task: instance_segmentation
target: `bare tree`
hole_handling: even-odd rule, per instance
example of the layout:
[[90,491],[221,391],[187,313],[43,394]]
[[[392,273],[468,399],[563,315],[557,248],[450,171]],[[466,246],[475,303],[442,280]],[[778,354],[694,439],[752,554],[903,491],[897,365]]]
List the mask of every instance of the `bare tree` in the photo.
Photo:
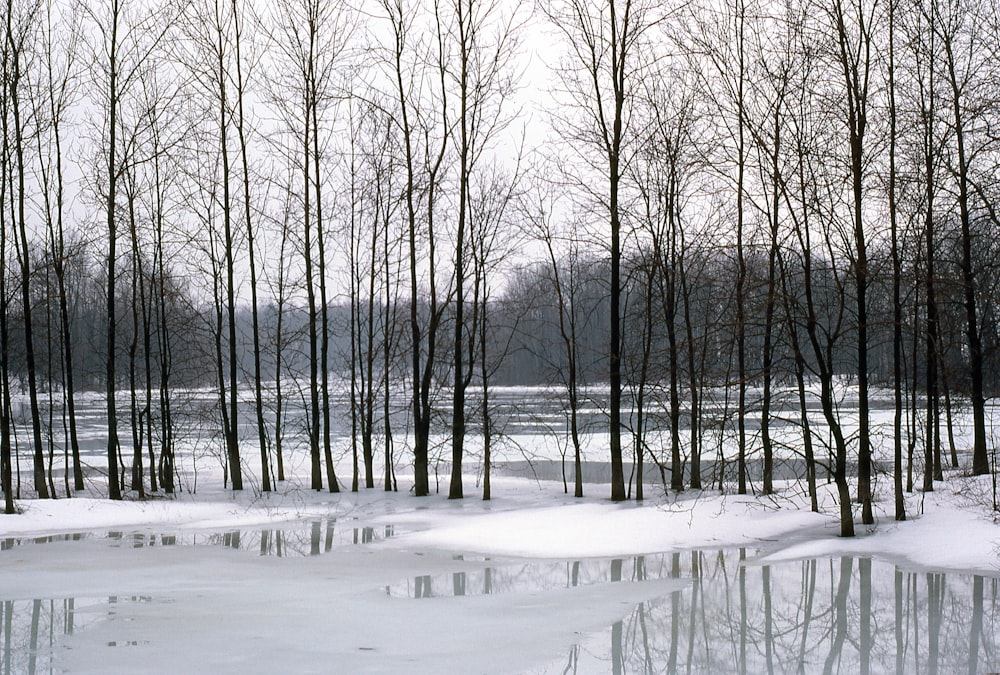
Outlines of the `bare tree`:
[[84,12],[92,28],[93,52],[93,85],[90,89],[97,108],[103,115],[96,135],[94,153],[102,171],[98,182],[92,186],[103,202],[107,228],[106,277],[106,327],[105,374],[106,408],[108,429],[107,450],[109,495],[113,499],[121,499],[118,426],[116,399],[117,269],[119,225],[118,200],[119,182],[123,172],[132,160],[130,148],[120,146],[121,108],[132,92],[143,66],[158,47],[172,20],[170,16],[161,16],[159,7],[147,7],[140,11],[136,4],[112,0],[103,6],[85,5]]
[[858,498],[862,505],[862,523],[867,524],[875,523],[872,508],[872,473],[869,401],[868,324],[868,307],[867,294],[869,282],[867,239],[864,206],[865,183],[871,151],[867,137],[870,108],[873,96],[871,89],[873,72],[877,66],[875,33],[879,28],[876,11],[879,2],[859,0],[848,6],[841,0],[834,0],[827,9],[834,33],[836,59],[843,82],[843,107],[841,111],[848,130],[854,251],[852,263],[857,317],[857,367],[859,419],[858,446]]
[[[14,500],[11,431],[11,417],[12,411],[10,391],[8,294],[7,285],[7,247],[8,225],[13,222],[13,172],[10,142],[10,101],[6,93],[12,77],[12,56],[9,42],[6,36],[10,31],[6,25],[5,37],[0,53],[2,57],[2,69],[0,73],[0,81],[4,94],[0,99],[0,130],[2,134],[2,149],[0,153],[0,484],[4,493],[6,514],[16,514]],[[8,2],[7,23],[11,21],[10,2]]]
[[[816,111],[820,108],[819,95],[808,86],[817,73],[817,46],[803,23],[794,36],[803,59],[797,71],[793,102],[795,112],[789,132],[793,161],[781,191],[800,259],[802,311],[799,320],[804,326],[816,375],[820,385],[820,406],[834,443],[830,452],[840,511],[841,536],[854,536],[853,514],[847,476],[847,441],[835,402],[835,353],[844,333],[845,301],[844,284],[834,258],[834,229],[824,203],[829,187],[822,162],[827,149],[829,131]],[[804,417],[803,353],[796,357],[802,412]],[[810,433],[807,420],[803,433]],[[811,452],[811,442],[805,446]]]
[[221,254],[222,258],[221,311],[217,316],[216,337],[218,365],[219,406],[227,457],[226,463],[232,490],[243,490],[243,478],[239,443],[238,358],[236,315],[236,262],[239,240],[234,218],[236,203],[231,191],[234,173],[230,135],[234,124],[230,90],[235,48],[233,36],[235,17],[232,6],[224,0],[201,0],[185,6],[185,31],[191,54],[184,59],[204,97],[206,120],[212,118],[220,162],[214,176],[205,176],[219,185],[218,205],[222,226]]
[[[982,194],[974,179],[976,166],[992,142],[989,132],[984,132],[984,117],[995,97],[997,70],[995,55],[989,49],[996,44],[997,33],[990,30],[990,19],[983,11],[984,6],[977,2],[931,2],[931,10],[936,16],[931,28],[938,35],[943,58],[944,79],[950,93],[951,127],[954,137],[953,160],[950,169],[957,183],[957,202],[960,220],[961,259],[960,264],[969,366],[970,393],[973,411],[973,474],[980,475],[990,472],[986,441],[984,382],[984,359],[977,294],[978,286],[977,274],[973,267],[973,197],[975,192]],[[993,208],[987,199],[985,208]]]
[[923,183],[923,253],[925,270],[923,284],[926,307],[925,352],[926,435],[925,444],[924,491],[934,491],[934,480],[941,480],[939,405],[940,327],[936,285],[938,273],[936,267],[937,249],[935,200],[939,187],[937,177],[941,145],[937,131],[938,119],[936,81],[937,54],[934,23],[936,19],[932,11],[930,18],[918,14],[914,37],[918,114],[921,133],[920,154]]
[[737,492],[744,495],[747,491],[747,461],[748,447],[746,423],[748,381],[747,326],[747,266],[748,228],[746,223],[748,174],[750,159],[748,120],[748,89],[751,74],[747,22],[753,12],[748,10],[746,0],[734,0],[719,9],[697,7],[691,36],[698,48],[695,53],[705,54],[704,65],[695,60],[696,67],[701,66],[702,84],[705,91],[725,114],[718,132],[725,140],[721,144],[724,155],[717,164],[722,170],[724,183],[731,184],[735,194],[734,203],[722,203],[736,211],[731,217],[735,222],[734,243],[736,262],[736,274],[733,303],[735,312],[732,339],[735,343],[737,400],[735,413],[737,432]]
[[[452,464],[449,498],[463,498],[462,467],[466,429],[466,410],[465,391],[474,365],[469,361],[467,372],[465,366],[466,339],[463,334],[466,329],[465,325],[467,241],[470,227],[477,227],[469,219],[471,183],[479,165],[496,137],[508,124],[510,118],[503,107],[513,88],[513,74],[511,64],[517,45],[517,34],[513,14],[504,16],[501,4],[493,0],[453,0],[454,27],[450,38],[454,40],[457,59],[457,73],[452,73],[458,89],[458,104],[455,145],[458,153],[458,208],[454,253],[455,285],[453,363]],[[474,327],[470,341],[476,340]]]
[[[387,398],[391,383],[389,368],[394,342],[392,323],[395,301],[393,295],[399,274],[392,272],[393,224],[400,215],[401,204],[398,198],[398,148],[387,106],[378,100],[365,101],[360,96],[356,119],[352,103],[351,155],[350,183],[352,207],[350,247],[352,298],[352,352],[357,355],[352,360],[352,404],[358,412],[357,421],[366,488],[373,488],[376,434],[380,415],[386,442],[390,442],[389,410],[375,410],[379,397]],[[386,446],[386,484],[391,488],[391,453]]]
[[[445,35],[440,13],[435,11],[430,19],[427,44],[415,37],[414,21],[420,14],[401,0],[382,0],[381,4],[391,32],[390,42],[387,46],[385,67],[394,98],[394,116],[403,147],[403,168],[405,175],[401,198],[405,206],[404,215],[409,276],[409,306],[412,414],[414,431],[415,496],[429,496],[429,440],[432,409],[432,391],[438,334],[447,302],[441,295],[437,248],[439,241],[436,227],[446,155],[450,142],[451,123],[449,119]],[[420,292],[422,260],[426,265],[426,299]],[[426,307],[426,321],[421,320],[421,307]],[[426,254],[422,251],[421,242],[426,242]]]
[[906,519],[903,485],[902,423],[903,411],[903,391],[902,352],[903,348],[902,321],[902,264],[900,250],[897,198],[897,168],[896,161],[898,141],[898,110],[896,100],[896,46],[897,0],[889,0],[888,31],[889,158],[888,175],[888,204],[890,223],[890,241],[892,262],[893,346],[893,386],[894,404],[893,427],[893,474],[895,519],[900,522]]
[[612,500],[619,501],[626,499],[621,442],[622,422],[621,411],[621,235],[622,227],[621,190],[630,152],[628,127],[634,94],[652,58],[652,46],[646,42],[648,30],[658,22],[658,4],[641,0],[611,0],[604,2],[589,0],[565,0],[547,5],[545,12],[564,40],[568,55],[559,73],[565,94],[580,117],[564,120],[563,139],[574,144],[581,141],[600,155],[600,162],[584,158],[595,173],[600,172],[607,181],[607,201],[601,200],[608,210],[610,242],[610,323],[609,350],[610,408],[610,451],[612,470]]
[[[137,211],[139,196],[139,163],[133,162],[124,170],[120,184],[122,196],[125,202],[126,223],[129,240],[129,300],[131,319],[131,330],[128,347],[129,419],[133,446],[130,489],[136,491],[140,498],[145,498],[143,463],[144,439],[144,424],[138,403],[136,362],[142,325],[140,321],[140,313],[146,314],[146,282]],[[126,130],[127,136],[126,145],[137,147],[141,142],[138,138],[141,131],[133,127]]]
[[[521,241],[519,237],[509,234],[518,230],[512,221],[521,189],[521,178],[519,165],[510,171],[504,169],[496,160],[481,168],[470,182],[469,195],[469,238],[472,260],[472,305],[473,315],[468,343],[469,380],[474,376],[473,369],[478,358],[478,377],[481,394],[480,408],[481,432],[483,439],[483,501],[492,499],[492,469],[493,443],[496,433],[491,405],[491,380],[510,349],[510,341],[517,328],[516,324],[504,326],[494,319],[493,310],[496,303],[492,294],[494,285],[502,275],[506,259],[517,250]],[[502,330],[507,332],[507,339],[498,336]]]
[[[40,105],[46,109],[35,113],[46,118],[47,134],[38,133],[41,182],[45,187],[42,195],[48,241],[52,254],[52,264],[57,286],[59,309],[60,344],[64,385],[65,421],[68,427],[69,447],[72,459],[73,489],[81,491],[84,487],[76,413],[76,387],[69,299],[66,283],[67,250],[65,156],[65,126],[70,110],[78,98],[79,78],[76,63],[80,45],[80,17],[75,11],[61,7],[56,9],[53,0],[45,3],[45,26],[40,40],[44,53],[43,93]],[[54,25],[56,21],[65,28],[57,33]]]
[[273,273],[271,291],[273,296],[275,320],[273,337],[274,407],[274,452],[278,481],[286,480],[284,467],[285,397],[283,382],[285,375],[286,358],[285,353],[288,340],[286,325],[287,306],[289,301],[293,262],[289,250],[292,245],[291,220],[296,212],[296,207],[292,187],[297,172],[293,162],[289,158],[288,175],[283,190],[283,195],[277,215],[274,219],[279,230],[278,236],[280,241],[277,268]]
[[325,3],[318,0],[283,0],[275,9],[273,42],[279,57],[279,74],[274,78],[272,98],[280,110],[288,132],[297,148],[303,215],[303,255],[308,306],[308,328],[310,375],[310,424],[311,482],[313,490],[323,489],[322,463],[325,459],[327,484],[331,493],[340,491],[332,455],[330,428],[329,356],[330,340],[323,191],[326,179],[323,169],[325,156],[327,115],[335,101],[335,68],[345,47],[349,32],[348,19],[338,3]]
[[16,234],[17,254],[20,270],[20,285],[26,364],[33,444],[34,486],[39,498],[49,498],[49,492],[45,479],[45,469],[36,367],[35,340],[33,329],[31,286],[31,250],[29,246],[26,208],[28,168],[26,154],[33,132],[30,128],[27,95],[27,68],[37,20],[39,8],[38,4],[18,3],[8,0],[5,34],[9,63],[9,73],[4,94],[9,100],[10,125],[9,130],[12,144],[11,183],[15,207],[12,211],[12,220]]
[[[684,210],[691,173],[692,137],[696,112],[692,89],[687,87],[680,68],[668,68],[645,85],[648,135],[643,139],[644,149],[636,160],[635,181],[642,205],[641,230],[651,246],[650,268],[647,273],[646,303],[654,296],[659,297],[667,343],[668,413],[670,432],[671,490],[680,491],[684,488],[681,437],[680,381],[684,368],[682,361],[682,328],[684,296],[681,277],[685,248],[683,232],[686,224]],[[636,456],[641,458],[643,450],[642,428],[643,401],[652,344],[652,306],[647,306],[644,313],[646,325],[643,329],[646,342],[643,346],[636,403],[637,417]],[[668,95],[666,88],[668,81],[683,90]],[[642,494],[637,483],[637,498]]]
[[[533,180],[533,189],[523,196],[522,219],[529,228],[529,236],[543,242],[547,256],[548,275],[556,300],[556,313],[562,358],[557,361],[562,365],[557,369],[566,389],[569,416],[568,423],[573,452],[574,468],[574,496],[581,499],[584,495],[582,469],[582,448],[580,410],[581,406],[579,342],[577,336],[579,309],[577,299],[579,287],[577,279],[580,262],[579,241],[570,233],[560,232],[558,226],[558,211],[564,207],[560,204],[560,186],[541,180]],[[567,250],[559,251],[564,245]]]
[[[170,320],[174,292],[173,277],[167,244],[171,196],[179,179],[178,160],[173,156],[176,146],[185,139],[188,131],[186,123],[172,128],[166,121],[178,118],[179,99],[185,90],[183,83],[166,88],[154,70],[144,84],[148,90],[147,99],[153,103],[149,108],[151,158],[151,179],[148,208],[153,229],[153,268],[150,281],[152,301],[155,305],[153,316],[157,350],[159,421],[159,461],[155,462],[150,448],[151,487],[157,485],[154,476],[159,477],[159,484],[167,494],[172,494],[176,488],[175,465],[175,432],[172,406],[173,336],[174,329]],[[147,407],[151,400],[152,368],[149,362],[149,348],[147,344]]]
[[261,489],[265,492],[270,492],[272,488],[268,457],[268,438],[264,412],[260,317],[258,294],[259,279],[257,243],[255,243],[257,228],[254,218],[255,211],[251,193],[251,174],[249,154],[249,135],[251,131],[247,118],[245,102],[249,85],[248,81],[252,75],[252,55],[247,54],[246,24],[253,20],[243,15],[251,11],[248,5],[240,5],[237,0],[231,0],[230,10],[232,17],[233,67],[235,71],[235,88],[236,106],[234,123],[236,128],[241,164],[242,205],[248,252],[251,320],[251,336],[253,357],[254,399],[261,467]]
[[[783,143],[787,112],[786,101],[791,85],[791,70],[796,66],[793,49],[793,32],[788,36],[775,29],[769,30],[765,23],[761,30],[766,34],[758,37],[766,46],[760,52],[774,54],[771,58],[761,57],[762,80],[759,84],[765,104],[759,120],[749,126],[759,153],[764,195],[768,195],[767,204],[760,209],[767,216],[767,274],[762,357],[761,441],[763,454],[763,494],[771,494],[774,490],[774,444],[771,434],[776,332],[780,327],[775,318],[779,292],[777,276],[780,268],[781,195],[784,172],[782,164],[784,148]],[[796,16],[792,14],[781,19],[794,26]]]

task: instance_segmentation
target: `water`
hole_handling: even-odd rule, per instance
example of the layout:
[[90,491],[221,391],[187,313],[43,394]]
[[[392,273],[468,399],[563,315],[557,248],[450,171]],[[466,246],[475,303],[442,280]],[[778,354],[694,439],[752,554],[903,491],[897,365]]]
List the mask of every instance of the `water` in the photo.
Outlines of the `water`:
[[[655,579],[681,579],[684,590],[669,594],[653,585],[621,607],[621,617],[602,630],[552,645],[553,654],[565,649],[565,656],[538,669],[544,673],[718,672],[977,673],[1000,672],[1000,604],[997,578],[899,567],[876,560],[849,557],[766,564],[756,562],[759,551],[702,551],[611,559],[523,561],[464,558],[450,566],[424,566],[417,560],[356,591],[366,604],[364,592],[378,593],[380,601],[423,607],[434,604],[459,617],[470,610],[467,596],[515,596],[518,600],[557,593],[571,602],[576,589],[628,585],[633,590]],[[144,624],[170,603],[184,616],[181,596],[191,582],[178,578],[176,589],[136,596],[21,597],[0,602],[0,673],[48,672],[54,662],[73,664],[73,652],[62,648],[69,641],[112,653],[142,654],[162,643],[156,632],[119,630],[126,620]],[[62,555],[84,540],[111,548],[145,548],[154,556],[159,549],[180,546],[225,549],[248,560],[265,557],[295,578],[294,561],[324,556],[334,577],[338,571],[333,551],[347,547],[370,552],[373,569],[380,565],[377,543],[402,533],[391,525],[370,525],[344,517],[287,523],[264,530],[75,533],[51,536],[0,539],[0,550],[59,543]],[[500,424],[510,435],[565,434],[565,412],[558,392],[511,390],[496,394]],[[498,472],[558,479],[564,470],[558,444],[544,438],[521,451],[496,454]],[[220,446],[201,416],[193,415],[183,429],[178,467],[190,487],[195,485],[195,463],[217,463]],[[93,472],[100,472],[103,449],[100,401],[93,398],[86,406],[84,455]],[[586,479],[606,482],[608,465],[601,453],[583,467]],[[591,434],[603,433],[607,420],[594,404],[585,413],[584,428]],[[302,446],[295,443],[298,411],[290,413],[288,462],[304,460]],[[802,476],[797,460],[786,460],[778,469]],[[706,444],[705,472],[714,472],[712,443]],[[117,610],[124,604],[144,609],[125,618]],[[646,465],[646,480],[658,480],[654,466]],[[213,399],[208,395],[191,403],[210,407]],[[0,552],[0,569],[15,556]],[[588,602],[580,599],[579,616],[586,616]],[[31,465],[29,455],[21,454],[22,469]],[[95,631],[105,637],[86,642]],[[588,627],[605,622],[603,613]],[[243,438],[252,438],[254,431],[248,427]],[[244,582],[252,589],[257,576]],[[55,476],[60,477],[58,449]]]
[[393,524],[373,526],[359,524],[352,519],[325,518],[295,523],[282,524],[272,529],[233,529],[215,532],[194,531],[165,533],[109,531],[105,533],[81,532],[30,537],[8,537],[0,539],[0,551],[11,550],[22,546],[72,541],[98,540],[114,548],[138,548],[180,546],[209,546],[248,552],[262,556],[289,557],[317,556],[347,545],[369,544],[388,539],[399,533]]
[[[164,602],[147,596],[110,596],[106,597],[42,599],[0,602],[0,671],[5,675],[16,673],[52,673],[54,658],[64,639],[75,634],[86,634],[87,629],[105,622],[115,621],[120,607],[129,604]],[[149,641],[141,640],[112,640],[104,644],[110,648],[137,647]]]
[[[670,578],[665,562],[666,556],[656,555],[631,558],[595,559],[568,561],[530,561],[521,563],[495,562],[488,558],[482,560],[488,565],[480,569],[466,570],[436,575],[421,575],[385,587],[385,594],[391,597],[421,599],[436,597],[451,597],[505,594],[531,594],[567,588],[575,588],[614,582],[634,582]],[[457,560],[466,560],[466,556],[459,556]]]
[[[532,476],[541,461],[543,478],[561,479],[564,453],[573,454],[567,443],[570,415],[564,392],[558,388],[499,387],[491,389],[491,422],[494,433],[493,459],[497,472]],[[173,394],[174,438],[178,476],[184,489],[197,488],[197,464],[221,465],[224,461],[216,408],[219,400],[213,390],[175,390]],[[592,462],[585,472],[586,482],[605,482],[607,470],[603,436],[608,430],[607,391],[602,386],[585,390],[577,419],[586,457]],[[78,430],[85,475],[98,476],[106,471],[106,414],[103,396],[82,393],[77,401]],[[283,414],[283,446],[287,465],[298,466],[308,454],[306,410],[298,398],[288,397]],[[703,457],[709,472],[719,443],[723,442],[722,427],[730,417],[722,408],[716,392],[706,391],[702,403]],[[30,493],[29,468],[32,462],[26,401],[19,397],[15,402],[15,472],[22,472],[26,492]],[[331,434],[340,462],[351,433],[350,400],[337,382],[331,395]],[[257,431],[252,389],[240,390],[239,432],[245,461],[255,468]],[[392,394],[391,419],[396,449],[395,465],[402,468],[410,461],[403,447],[409,434],[410,400],[401,392]],[[668,445],[669,420],[664,402],[648,400],[644,416],[648,440],[665,462]],[[776,434],[780,428],[795,438],[798,430],[798,404],[786,391],[776,394],[771,425]],[[56,433],[46,451],[57,493],[65,493],[66,449],[62,433]],[[477,388],[469,390],[469,459],[479,461],[477,445],[482,433]],[[450,432],[447,423],[450,398],[445,392],[434,403],[432,435],[446,438]],[[125,464],[130,464],[133,450],[128,408],[119,409],[119,432]],[[449,468],[446,444],[433,444],[430,460],[444,474]],[[382,421],[376,421],[376,476],[381,476]],[[876,414],[885,403],[877,398],[872,401],[873,425],[889,422]],[[811,399],[814,430],[821,434],[826,426]],[[273,400],[265,404],[269,433],[273,433]],[[751,432],[760,428],[752,410],[746,425]],[[634,411],[625,406],[626,428],[634,423]],[[679,422],[685,431],[690,425],[689,412],[683,412]],[[58,398],[52,403],[57,421],[62,411]],[[847,403],[843,412],[848,418],[857,411]],[[119,404],[127,405],[128,392],[120,392]],[[726,450],[730,462],[735,453],[728,443]],[[47,418],[48,399],[43,400],[43,417]],[[625,445],[631,443],[631,434],[625,434]]]
[[606,631],[572,646],[564,659],[539,672],[688,673],[922,673],[997,672],[1000,665],[1000,578],[930,571],[914,572],[871,558],[844,557],[769,564],[754,563],[745,549],[694,552],[624,558],[522,563],[434,576],[419,576],[386,588],[386,593],[395,597],[424,598],[506,593],[528,594],[607,583],[638,583],[654,579],[688,579],[686,589],[639,604]]
[[670,555],[670,577],[691,580],[686,590],[639,604],[605,631],[571,647],[563,659],[538,672],[549,673],[605,672],[614,673],[988,673],[1000,671],[1000,578],[986,576],[909,570],[876,559],[848,557],[767,564],[742,563],[747,551],[697,551]]
[[[537,673],[729,673],[979,673],[1000,671],[1000,579],[987,576],[906,569],[884,561],[849,556],[769,563],[752,550],[729,549],[585,560],[518,560],[456,555],[447,573],[417,574],[384,586],[384,598],[391,603],[450,603],[449,612],[469,611],[464,597],[503,594],[525,600],[556,592],[573,603],[573,589],[641,584],[662,578],[684,581],[682,590],[664,595],[660,587],[651,585],[648,600],[622,608],[622,617],[597,634],[582,635],[574,645],[553,645],[553,653],[565,648],[565,657],[538,668]],[[88,649],[140,649],[156,640],[156,633],[125,629],[156,615],[158,607],[176,602],[167,591],[157,595],[44,598],[0,601],[0,674],[49,672],[55,664],[73,663],[67,640],[79,648],[91,629],[102,624],[100,644],[85,642]],[[112,547],[224,547],[249,556],[279,556],[291,559],[320,555],[348,545],[377,543],[396,534],[393,526],[367,526],[328,519],[308,521],[281,529],[159,535],[148,533],[75,534],[62,537],[17,540],[9,549],[40,543],[98,540]],[[124,604],[142,605],[143,611],[118,614]],[[359,586],[358,595],[372,591]]]

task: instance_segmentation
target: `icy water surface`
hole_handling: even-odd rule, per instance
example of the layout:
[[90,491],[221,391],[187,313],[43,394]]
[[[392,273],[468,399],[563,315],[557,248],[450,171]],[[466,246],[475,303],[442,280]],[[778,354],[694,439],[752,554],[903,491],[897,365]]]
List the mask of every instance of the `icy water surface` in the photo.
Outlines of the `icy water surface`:
[[[65,638],[86,631],[97,624],[115,620],[121,607],[128,604],[163,602],[147,596],[110,596],[108,597],[42,599],[0,602],[0,647],[2,654],[0,666],[4,675],[27,673],[31,674],[53,672],[53,656]],[[148,642],[144,640],[106,641],[107,648],[137,647]]]
[[[493,470],[498,474],[561,481],[573,456],[568,443],[570,412],[561,388],[529,387],[498,387],[491,390],[491,423],[497,434],[492,449]],[[181,490],[198,491],[200,471],[220,469],[226,462],[216,428],[205,422],[217,414],[217,395],[210,390],[174,390],[174,424],[177,479]],[[584,482],[607,483],[610,479],[610,463],[606,457],[604,437],[608,428],[608,392],[602,387],[587,388],[577,417],[584,451],[582,471]],[[102,396],[87,394],[76,400],[79,438],[85,475],[102,481],[107,472],[107,438],[106,405]],[[772,403],[771,431],[783,434],[776,467],[778,479],[804,475],[798,453],[780,451],[781,446],[798,447],[800,437],[797,393],[781,389]],[[725,463],[706,449],[723,446],[726,425],[732,421],[716,391],[702,392],[703,475],[708,479],[735,459],[734,445],[727,444]],[[300,401],[290,398],[284,411],[285,434],[283,438],[285,461],[291,466],[308,459],[308,438],[301,433],[307,414]],[[347,468],[345,444],[351,437],[350,398],[334,390],[331,402],[331,441],[340,446],[338,471]],[[647,401],[644,418],[651,447],[667,447],[670,419],[663,402]],[[241,444],[247,460],[255,456],[256,423],[252,389],[240,390]],[[66,448],[56,442],[50,455],[50,483],[58,496],[68,492]],[[391,419],[400,445],[404,444],[409,422],[409,401],[400,393],[393,396]],[[429,460],[437,475],[448,475],[450,456],[445,443],[434,442]],[[435,401],[442,415],[434,415],[433,438],[448,438],[451,429],[444,422],[450,399],[445,396]],[[15,431],[28,429],[27,400],[20,396],[14,401]],[[871,402],[873,430],[892,421],[884,414],[887,401],[876,397]],[[478,457],[481,432],[476,421],[470,418],[468,451],[470,459]],[[31,466],[31,443],[15,443],[15,468]],[[826,425],[818,411],[818,401],[809,399],[813,431],[821,436]],[[122,439],[133,438],[127,409],[119,415],[119,434]],[[750,479],[761,480],[761,459],[754,453],[749,458]],[[849,426],[857,410],[849,399],[841,402],[841,413]],[[647,466],[645,482],[654,484],[665,479]],[[746,419],[747,430],[760,429],[755,410]],[[690,411],[682,410],[679,422],[683,431],[690,426]],[[405,454],[395,457],[396,466],[403,471],[407,461]],[[623,411],[632,427],[636,410]],[[469,389],[470,401],[476,401],[477,389]],[[127,458],[133,451],[123,443],[122,451]],[[128,401],[127,392],[122,392],[120,401]],[[657,451],[664,463],[669,458]]]
[[[655,579],[673,578],[664,562],[666,558],[660,555],[627,558],[562,561],[530,561],[520,562],[483,560],[486,566],[480,569],[457,571],[441,575],[420,575],[386,587],[385,592],[389,597],[422,599],[430,598],[506,594],[532,594],[560,589],[570,589],[614,582],[637,582]],[[457,556],[455,560],[466,560],[466,556]]]
[[396,533],[396,527],[390,524],[375,526],[359,525],[349,520],[327,518],[298,523],[280,524],[272,529],[232,529],[218,532],[184,531],[169,533],[109,531],[105,533],[81,532],[30,537],[8,537],[0,539],[0,552],[27,545],[86,540],[101,541],[112,547],[119,548],[123,547],[138,548],[176,546],[210,546],[258,553],[262,556],[291,557],[315,556],[330,552],[341,546],[373,543],[393,537]]
[[654,570],[636,560],[632,570],[691,580],[686,590],[638,604],[605,632],[591,636],[568,649],[565,657],[538,672],[549,673],[661,673],[993,673],[1000,670],[1000,578],[930,571],[914,572],[871,558],[844,557],[764,564],[745,561],[746,550],[678,553],[661,558]]
[[[1000,671],[1000,578],[907,569],[871,558],[822,558],[768,564],[751,550],[708,550],[606,559],[560,560],[491,559],[479,556],[455,556],[452,572],[410,575],[382,589],[390,607],[439,608],[446,602],[450,613],[470,612],[469,596],[508,596],[528,604],[561,592],[568,602],[585,588],[638,587],[657,578],[683,581],[683,590],[665,595],[652,583],[647,601],[622,605],[620,617],[602,632],[579,634],[574,644],[552,644],[551,653],[565,655],[537,668],[537,673],[984,673]],[[156,631],[135,631],[136,623],[153,619],[176,600],[168,594],[97,597],[63,597],[0,601],[0,673],[72,672],[72,648],[106,649],[111,664],[118,650],[141,650],[157,640]],[[236,550],[243,559],[263,556],[308,557],[393,536],[393,527],[342,527],[331,519],[303,523],[301,528],[169,535],[111,533],[106,539],[108,545],[134,547],[224,547]],[[66,535],[81,540],[98,535]],[[370,588],[357,588],[358,595],[372,592]]]
[[930,571],[914,572],[871,558],[812,559],[767,565],[748,561],[746,549],[571,561],[529,562],[445,575],[416,577],[386,588],[386,593],[396,597],[424,598],[506,593],[526,594],[605,583],[632,583],[655,579],[682,579],[691,582],[687,589],[641,603],[601,635],[593,636],[570,648],[565,659],[539,672],[551,673],[590,672],[635,673],[680,672],[822,673],[994,673],[1000,670],[1000,578]]

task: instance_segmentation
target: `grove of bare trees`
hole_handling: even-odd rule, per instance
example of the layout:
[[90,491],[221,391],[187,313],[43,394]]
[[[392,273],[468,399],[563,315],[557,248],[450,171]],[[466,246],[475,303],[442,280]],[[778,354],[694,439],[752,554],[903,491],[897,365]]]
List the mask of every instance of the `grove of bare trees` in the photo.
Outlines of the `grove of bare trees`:
[[[274,491],[301,457],[313,490],[352,488],[397,490],[396,468],[411,472],[416,496],[434,493],[444,471],[450,499],[464,498],[471,475],[489,500],[493,468],[518,441],[507,427],[518,409],[497,386],[540,386],[566,423],[555,431],[563,485],[583,497],[587,463],[608,464],[611,500],[642,499],[651,479],[674,491],[709,488],[769,494],[801,481],[815,511],[822,480],[834,483],[842,535],[853,535],[855,511],[870,525],[880,485],[893,493],[896,519],[905,519],[905,492],[935,489],[948,465],[979,475],[995,471],[990,400],[1000,388],[1000,249],[1000,8],[985,0],[725,0],[546,0],[534,6],[502,0],[385,0],[362,7],[342,1],[280,0],[267,6],[235,0],[5,0],[0,108],[0,471],[7,513],[16,511],[15,499],[71,496],[93,484],[113,499],[195,488],[177,455],[198,444],[219,460],[229,488]],[[96,396],[103,407],[101,454],[84,446],[78,407]]]

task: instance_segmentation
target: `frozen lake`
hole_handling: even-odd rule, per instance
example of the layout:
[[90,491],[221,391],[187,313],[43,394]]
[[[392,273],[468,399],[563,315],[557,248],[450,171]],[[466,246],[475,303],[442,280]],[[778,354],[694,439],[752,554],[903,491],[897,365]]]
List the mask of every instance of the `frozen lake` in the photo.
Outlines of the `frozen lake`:
[[[557,387],[497,387],[490,391],[493,430],[492,461],[497,474],[544,480],[573,480],[573,449],[569,439],[569,413],[563,390]],[[194,492],[220,475],[225,459],[217,412],[217,394],[210,390],[179,390],[174,393],[176,470],[181,491]],[[723,469],[726,482],[736,483],[736,432],[732,404],[721,392],[705,391],[701,406],[700,436],[703,480],[710,483]],[[603,483],[610,481],[609,443],[606,386],[583,389],[579,420],[584,482]],[[805,477],[802,455],[803,436],[795,391],[777,390],[772,410],[771,433],[774,443],[776,480]],[[90,392],[77,400],[78,428],[85,474],[99,492],[107,470],[107,433],[104,397]],[[308,476],[309,464],[305,411],[302,399],[289,396],[284,411],[283,453],[286,470],[293,484]],[[350,486],[352,449],[349,399],[335,386],[331,402],[333,454],[341,487]],[[450,472],[450,396],[441,391],[432,425],[429,457],[432,487],[440,489],[440,480]],[[240,433],[243,470],[253,486],[259,484],[259,455],[252,391],[241,391]],[[670,432],[665,402],[652,399],[646,404],[646,445],[664,466],[666,482],[670,480]],[[400,392],[391,399],[392,447],[395,469],[404,474],[412,472],[409,427],[410,400]],[[890,462],[892,415],[890,393],[877,390],[872,400],[871,421],[876,461]],[[483,442],[477,389],[471,387],[465,466],[481,474]],[[31,458],[26,398],[15,398],[16,423],[15,468],[30,482]],[[47,442],[46,455],[56,493],[65,493],[65,450],[58,409],[52,423],[60,428]],[[747,410],[748,470],[751,481],[760,481],[761,467],[759,409]],[[824,462],[831,440],[817,400],[811,395],[807,406],[818,461]],[[119,439],[125,470],[131,465],[133,436],[129,425],[128,392],[119,392]],[[857,418],[850,385],[838,393],[842,426],[848,436],[856,431]],[[626,406],[622,439],[629,480],[634,472],[631,431],[635,412]],[[683,471],[690,472],[690,411],[684,409],[680,418]],[[374,433],[375,478],[381,482],[385,440],[379,420]],[[953,430],[961,448],[969,430],[967,411],[956,407]],[[647,452],[643,482],[653,484],[661,482],[660,472]],[[751,389],[749,399],[756,402],[759,393]],[[267,425],[273,425],[273,415],[267,413]]]

